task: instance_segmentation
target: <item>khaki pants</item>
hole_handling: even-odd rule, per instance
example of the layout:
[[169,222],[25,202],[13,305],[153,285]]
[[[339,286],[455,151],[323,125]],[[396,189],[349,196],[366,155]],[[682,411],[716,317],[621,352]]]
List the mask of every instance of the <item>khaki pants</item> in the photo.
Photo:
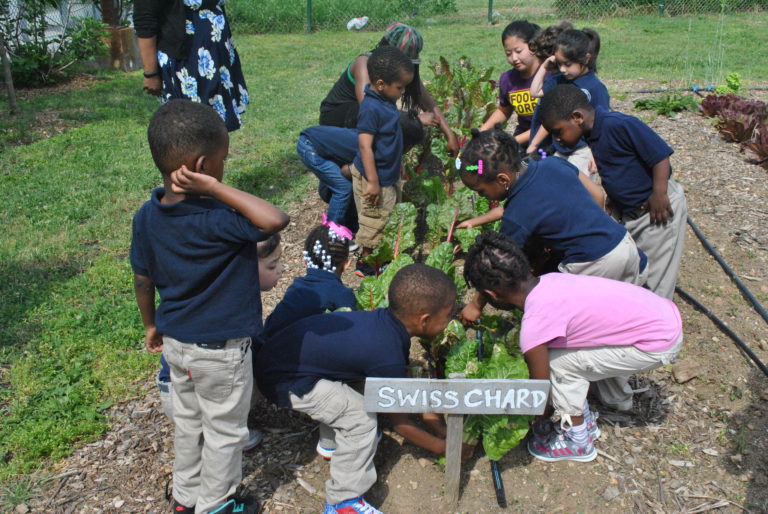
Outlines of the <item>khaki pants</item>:
[[640,268],[640,257],[636,244],[628,232],[615,248],[600,258],[592,262],[559,264],[558,268],[560,272],[574,274],[604,277],[641,286],[645,284],[647,278],[648,264],[641,273]]
[[647,283],[648,288],[658,295],[669,299],[673,299],[684,245],[687,217],[687,205],[682,186],[670,178],[668,186],[668,196],[674,215],[665,226],[650,225],[650,216],[647,212],[633,220],[629,214],[623,214],[618,221],[625,226],[641,249],[645,252],[648,258],[649,272]]
[[381,193],[377,204],[373,206],[365,203],[363,196],[368,183],[366,179],[355,166],[351,164],[350,169],[352,177],[354,199],[358,214],[359,229],[356,235],[356,241],[361,247],[373,249],[378,246],[381,240],[383,230],[391,212],[396,204],[400,199],[400,190],[398,185],[381,187]]
[[[631,345],[625,346],[607,346],[577,349],[549,348],[549,355],[552,404],[556,412],[562,416],[581,416],[590,382],[652,370],[674,361],[680,350],[683,338],[682,331],[677,341],[670,349],[663,352],[645,352]],[[629,408],[631,408],[631,391]]]
[[363,396],[344,383],[321,379],[310,392],[301,397],[291,394],[289,398],[293,409],[305,413],[321,424],[324,439],[329,439],[328,428],[333,429],[336,449],[330,463],[330,479],[326,481],[326,500],[331,505],[353,498],[364,495],[376,481],[377,476],[373,461],[377,445],[377,414],[366,412],[363,406]]
[[593,155],[589,146],[585,146],[580,148],[568,155],[563,154],[559,152],[555,152],[555,156],[565,159],[577,168],[582,173],[590,177],[590,172],[588,168],[589,164],[593,157]]
[[175,454],[173,474],[173,497],[182,505],[195,507],[195,513],[209,512],[233,495],[242,478],[242,449],[248,438],[247,418],[253,385],[251,338],[229,339],[221,349],[203,348],[195,344],[180,342],[168,336],[163,336],[163,352],[171,370],[173,413],[175,428]]

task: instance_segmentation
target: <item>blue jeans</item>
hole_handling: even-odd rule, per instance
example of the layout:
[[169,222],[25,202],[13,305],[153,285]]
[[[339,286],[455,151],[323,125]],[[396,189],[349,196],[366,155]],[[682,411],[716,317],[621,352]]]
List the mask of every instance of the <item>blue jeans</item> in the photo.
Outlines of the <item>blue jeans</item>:
[[350,221],[348,217],[352,195],[352,183],[341,174],[340,166],[331,160],[325,159],[317,153],[311,141],[301,134],[297,143],[297,152],[303,163],[316,175],[320,182],[321,189],[325,186],[331,193],[327,215],[328,219],[336,223],[349,227]]

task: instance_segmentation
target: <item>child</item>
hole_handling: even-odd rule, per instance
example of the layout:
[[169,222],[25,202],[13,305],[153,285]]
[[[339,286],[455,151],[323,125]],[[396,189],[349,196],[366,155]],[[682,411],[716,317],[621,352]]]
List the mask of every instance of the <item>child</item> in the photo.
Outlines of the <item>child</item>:
[[[571,29],[560,33],[556,39],[554,54],[547,59],[534,77],[531,86],[531,95],[540,97],[558,84],[572,84],[582,89],[588,97],[592,106],[610,110],[610,98],[606,86],[597,78],[597,59],[600,48],[600,40],[598,34],[590,29],[577,30]],[[582,140],[572,147],[566,147],[553,140],[552,144],[556,156],[566,158],[582,172],[589,176],[592,172],[589,168],[592,161],[592,155],[586,142]],[[540,116],[535,113],[532,129],[532,140],[526,152],[530,154],[537,151],[549,134],[541,125]],[[557,65],[559,73],[546,78],[546,68],[553,63]]]
[[370,82],[365,88],[365,97],[362,102],[358,116],[359,150],[351,167],[354,199],[358,214],[360,228],[357,234],[357,242],[362,248],[361,257],[356,266],[356,272],[363,276],[376,274],[373,267],[362,261],[380,242],[383,229],[394,206],[399,199],[397,184],[401,175],[401,160],[403,153],[403,138],[399,123],[399,113],[395,104],[414,77],[413,64],[407,56],[394,47],[382,46],[373,51],[367,63]]
[[529,50],[529,43],[537,37],[541,27],[526,20],[520,20],[510,23],[504,30],[501,37],[507,60],[513,68],[503,73],[499,79],[499,106],[481,126],[480,131],[493,128],[497,123],[506,123],[514,111],[517,115],[517,125],[513,134],[516,141],[522,145],[528,143],[530,136],[530,129],[531,121],[538,98],[530,96],[530,86],[534,75],[541,65],[541,61]]
[[[452,316],[456,295],[454,282],[441,270],[420,264],[413,264],[398,270],[388,290],[389,308],[370,311],[339,312],[312,316],[294,323],[271,338],[258,355],[260,389],[272,402],[304,413],[333,429],[337,446],[330,464],[330,479],[326,483],[326,514],[355,512],[375,514],[380,512],[364,501],[363,494],[377,481],[373,460],[376,450],[377,417],[375,413],[366,412],[363,406],[363,396],[346,384],[370,377],[405,378],[408,374],[408,359],[411,337],[434,337],[446,327]],[[406,414],[392,414],[392,419],[395,430],[407,440],[437,454],[445,454],[445,440],[434,436],[412,424]]]
[[[261,315],[259,293],[252,285],[258,281],[255,243],[288,225],[288,215],[263,200],[221,183],[229,142],[224,122],[211,107],[185,100],[171,100],[156,111],[149,124],[148,139],[154,162],[162,173],[164,187],[153,190],[151,199],[134,216],[131,255],[137,301],[145,329],[145,345],[152,353],[162,352],[170,367],[175,429],[175,453],[173,486],[174,512],[231,512],[235,510],[256,511],[256,504],[233,497],[242,475],[242,449],[248,437],[246,419],[252,388],[251,336],[258,332]],[[155,309],[155,289],[160,295],[160,305]]]
[[[259,286],[261,293],[274,289],[282,275],[284,267],[281,261],[282,251],[281,238],[279,233],[274,233],[265,240],[257,243],[257,252],[259,271]],[[253,449],[263,441],[263,432],[255,428],[249,428],[249,436],[242,452],[247,452]],[[254,361],[264,339],[263,328],[259,319],[259,332],[252,337],[252,348],[251,353]],[[251,410],[259,395],[255,390],[251,400]],[[256,370],[255,364],[252,369]]]
[[[351,177],[348,164],[353,162],[359,147],[357,130],[337,127],[320,125],[307,128],[301,132],[297,145],[297,151],[303,163],[316,175],[320,182],[318,189],[321,198],[329,204],[327,215],[330,221],[348,228],[353,232],[358,231],[357,213],[352,202],[352,190]],[[424,129],[418,118],[408,112],[400,112],[400,124],[403,135],[404,153],[424,139]],[[353,243],[350,250],[355,251],[358,247]]]
[[310,232],[305,242],[305,248],[303,252],[304,260],[308,268],[305,276],[296,278],[287,290],[284,297],[278,304],[265,322],[264,333],[265,339],[269,339],[276,333],[299,319],[345,307],[353,310],[356,306],[356,299],[352,290],[341,283],[341,275],[350,266],[349,247],[353,235],[349,230],[324,218],[323,224],[316,227]]
[[[376,48],[387,46],[399,49],[412,61],[414,78],[406,87],[402,97],[402,106],[404,110],[421,110],[419,117],[424,125],[437,127],[446,137],[446,147],[449,155],[454,156],[459,148],[458,140],[437,104],[424,86],[419,76],[420,56],[424,42],[421,33],[415,28],[396,21],[388,26]],[[347,66],[320,105],[319,125],[352,128],[357,127],[359,107],[365,96],[365,85],[375,82],[369,76],[367,63],[374,50],[359,55]]]
[[669,156],[674,152],[653,130],[635,117],[592,107],[581,90],[572,86],[558,86],[545,95],[540,106],[541,122],[563,146],[575,146],[583,137],[587,140],[594,154],[601,180],[610,201],[613,216],[626,228],[649,259],[648,287],[657,294],[671,300],[673,296],[683,249],[687,216],[687,205],[682,187],[672,179]]
[[683,338],[681,316],[674,303],[638,286],[604,278],[553,273],[535,277],[530,273],[528,260],[510,238],[495,232],[485,232],[479,236],[467,255],[464,271],[467,283],[483,293],[494,307],[505,310],[515,308],[523,310],[520,335],[520,345],[529,369],[531,379],[542,379],[551,381],[551,403],[556,415],[560,417],[562,432],[555,431],[545,417],[534,425],[535,438],[529,441],[528,450],[534,457],[546,461],[573,460],[585,462],[593,460],[597,454],[592,440],[599,435],[599,430],[588,427],[589,408],[586,399],[590,382],[654,369],[674,361],[680,350]]

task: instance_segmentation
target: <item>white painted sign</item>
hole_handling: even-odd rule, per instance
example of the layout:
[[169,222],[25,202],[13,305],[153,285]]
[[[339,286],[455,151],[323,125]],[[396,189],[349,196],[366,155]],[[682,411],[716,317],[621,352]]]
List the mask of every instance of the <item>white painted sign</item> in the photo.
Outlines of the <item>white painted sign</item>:
[[432,412],[450,414],[520,414],[533,415],[543,413],[550,387],[549,380],[485,379],[407,379],[367,378],[365,388],[365,409],[369,412],[392,412],[403,413]]

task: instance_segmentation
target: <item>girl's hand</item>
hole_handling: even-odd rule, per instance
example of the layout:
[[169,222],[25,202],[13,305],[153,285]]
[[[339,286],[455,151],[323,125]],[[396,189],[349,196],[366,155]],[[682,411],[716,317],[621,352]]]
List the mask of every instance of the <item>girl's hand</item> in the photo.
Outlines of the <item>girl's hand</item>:
[[148,94],[155,96],[161,96],[162,83],[160,75],[148,78],[144,78],[143,86],[143,90]]
[[474,227],[473,221],[474,220],[471,219],[463,221],[456,226],[456,229],[469,229]]
[[526,148],[526,153],[530,155],[531,154],[536,152],[538,147],[535,145],[529,145],[527,149]]
[[649,210],[650,218],[650,223],[653,225],[665,225],[674,214],[667,194],[660,192],[653,192],[648,199],[647,203],[644,207]]
[[366,203],[373,206],[377,205],[381,191],[380,185],[369,182],[368,181],[363,197]]
[[459,314],[459,320],[465,325],[471,325],[477,322],[483,312],[472,302],[465,306]]
[[439,125],[439,120],[435,114],[431,112],[421,112],[418,116],[421,123],[425,126],[438,127]]
[[544,61],[544,63],[545,65],[554,63],[556,62],[556,58],[554,54],[550,56]]
[[183,165],[181,168],[173,171],[170,176],[172,184],[171,188],[173,193],[180,194],[185,194],[213,196],[213,191],[219,181],[208,175],[191,171]]
[[453,132],[451,132],[448,138],[447,145],[447,152],[449,157],[455,157],[458,153],[460,148],[459,145],[458,140]]

